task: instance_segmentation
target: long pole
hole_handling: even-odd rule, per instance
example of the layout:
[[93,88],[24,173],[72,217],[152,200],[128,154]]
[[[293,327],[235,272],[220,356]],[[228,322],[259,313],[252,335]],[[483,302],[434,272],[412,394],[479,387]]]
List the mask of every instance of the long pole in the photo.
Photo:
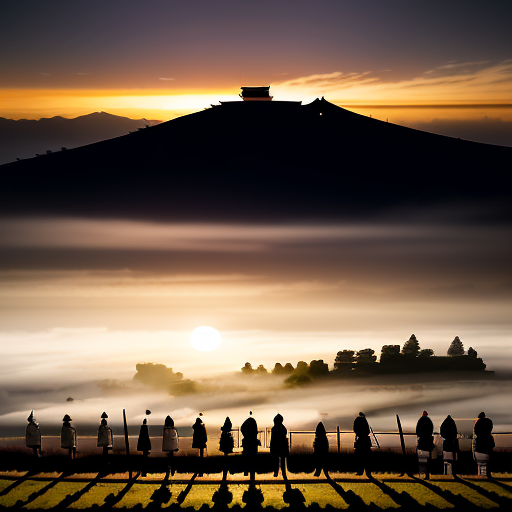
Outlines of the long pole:
[[[402,452],[402,453],[404,457],[404,468],[406,468],[406,452],[404,436],[400,420],[398,413],[396,416],[399,433]],[[403,474],[407,474],[409,473],[405,470]]]
[[337,426],[337,453],[340,454],[341,448],[340,432],[340,428],[341,427]]
[[129,444],[128,429],[126,415],[125,409],[123,409],[123,417],[124,429],[125,447],[126,451],[128,468],[129,472],[129,479],[133,478],[132,477],[132,473],[131,466],[129,460]]

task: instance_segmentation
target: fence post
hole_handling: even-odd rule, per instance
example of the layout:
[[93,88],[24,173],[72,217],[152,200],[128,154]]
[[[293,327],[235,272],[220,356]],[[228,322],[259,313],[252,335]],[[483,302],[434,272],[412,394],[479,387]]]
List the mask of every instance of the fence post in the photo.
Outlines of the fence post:
[[292,445],[292,433],[290,430],[289,435],[289,449],[291,453]]
[[337,426],[337,453],[340,454],[341,448],[340,430],[340,428],[341,427]]

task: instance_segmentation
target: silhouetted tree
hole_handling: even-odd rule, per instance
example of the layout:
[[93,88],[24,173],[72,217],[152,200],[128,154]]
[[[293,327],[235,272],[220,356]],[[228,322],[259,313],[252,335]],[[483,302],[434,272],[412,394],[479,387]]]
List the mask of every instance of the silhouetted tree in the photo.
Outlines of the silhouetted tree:
[[328,366],[329,365],[322,360],[312,360],[309,366],[309,374],[312,376],[323,376],[328,375],[329,371]]
[[305,374],[308,373],[309,367],[307,362],[303,361],[299,361],[295,370],[296,373],[301,373]]
[[420,349],[419,343],[415,335],[413,333],[407,342],[406,341],[402,349],[402,354],[415,357],[418,356]]
[[65,147],[61,147],[61,151],[65,151],[68,149]]
[[418,356],[423,358],[426,357],[430,357],[434,356],[434,351],[431,349],[423,349],[419,352]]
[[476,350],[471,347],[468,350],[467,355],[473,358],[477,358],[478,355]]
[[381,349],[380,362],[383,363],[395,361],[399,360],[400,354],[400,345],[384,345]]
[[459,337],[457,336],[456,336],[449,347],[447,352],[448,356],[460,356],[464,354],[464,350],[463,345]]
[[343,366],[350,365],[354,362],[354,359],[355,351],[351,350],[342,350],[344,351],[339,351],[335,359],[334,366],[335,369],[342,369]]
[[261,375],[268,374],[268,373],[265,367],[261,364],[260,364],[255,371],[256,374]]
[[374,350],[370,348],[366,348],[361,350],[357,352],[355,358],[356,364],[362,364],[375,363],[375,362],[377,358],[374,354],[375,352]]
[[296,368],[292,374],[283,382],[289,386],[298,386],[306,384],[311,382],[313,380],[309,374],[309,367],[307,363],[303,361],[299,361]]
[[158,390],[165,390],[174,396],[188,394],[197,391],[197,384],[191,380],[183,379],[183,374],[180,372],[174,372],[172,368],[169,368],[163,364],[145,363],[138,363],[136,366],[136,373],[132,379],[135,381]]
[[285,374],[284,373],[284,369],[281,363],[277,362],[277,364],[276,362],[273,371],[272,369],[272,374],[279,375]]
[[247,362],[246,362],[244,366],[244,367],[241,368],[241,373],[245,375],[250,375],[254,373],[254,369],[252,367],[251,363]]
[[46,153],[49,154],[53,152],[51,150],[47,150]]
[[286,363],[283,369],[285,374],[292,374],[294,371],[295,370],[292,364],[290,363]]

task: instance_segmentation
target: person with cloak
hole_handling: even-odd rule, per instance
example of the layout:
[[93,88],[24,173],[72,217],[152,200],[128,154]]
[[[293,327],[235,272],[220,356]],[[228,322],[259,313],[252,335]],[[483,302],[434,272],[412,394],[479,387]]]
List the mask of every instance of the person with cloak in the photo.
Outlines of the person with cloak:
[[491,456],[495,446],[493,435],[492,437],[493,424],[492,420],[486,416],[484,412],[481,412],[478,417],[474,425],[473,434],[473,456],[477,464],[478,474],[482,476],[491,476],[488,467]]
[[287,436],[287,430],[283,423],[283,419],[282,415],[278,414],[274,418],[274,425],[271,430],[270,453],[276,458],[275,463],[274,477],[278,476],[280,465],[283,477],[286,477],[286,459],[289,454],[289,446]]
[[172,462],[175,452],[178,452],[179,448],[179,441],[178,443],[179,436],[177,431],[175,427],[173,419],[168,415],[165,419],[164,423],[162,439],[162,451],[167,453],[168,461],[168,466],[166,476],[167,480],[170,472],[173,477],[176,471]]
[[[143,456],[143,469],[140,475],[144,477],[147,475],[147,469],[146,471],[148,457],[152,448],[149,433],[147,418],[144,418],[143,422],[140,428],[139,435],[137,443],[137,451],[142,452]],[[148,414],[148,411],[145,413]]]
[[112,449],[113,445],[113,438],[112,429],[108,426],[107,421],[108,416],[106,412],[103,412],[101,416],[101,421],[100,425],[98,429],[97,442],[97,447],[102,447],[103,456],[108,456],[108,451]]
[[316,427],[315,433],[315,437],[313,443],[313,449],[315,464],[315,470],[314,477],[320,477],[322,469],[325,473],[326,460],[328,455],[329,449],[329,444],[326,431],[323,422],[319,422]]
[[442,423],[440,427],[440,434],[443,439],[443,473],[446,475],[455,475],[454,464],[458,457],[459,447],[457,427],[455,422],[449,414]]
[[200,417],[197,417],[195,422],[192,427],[193,429],[192,448],[199,449],[200,459],[200,467],[199,476],[203,476],[202,469],[203,467],[204,451],[207,447],[207,433],[206,428],[203,422]]
[[68,454],[70,459],[72,460],[76,458],[77,442],[77,433],[75,428],[71,424],[72,419],[67,413],[63,418],[63,425],[61,429],[61,448],[68,450]]
[[232,423],[229,417],[226,417],[225,421],[221,429],[221,434],[219,444],[219,450],[224,453],[223,476],[223,484],[225,484],[227,477],[227,456],[231,453],[233,453],[234,445],[234,440],[231,432],[232,428]]
[[355,419],[353,423],[353,430],[355,435],[354,452],[358,467],[357,475],[362,475],[365,471],[368,478],[372,475],[369,467],[369,463],[371,454],[371,449],[370,428],[367,420],[363,412],[359,412],[359,414]]
[[27,419],[28,423],[26,429],[26,433],[25,438],[26,442],[26,446],[32,450],[34,455],[38,458],[42,456],[41,447],[41,434],[40,430],[39,425],[34,416],[33,409]]
[[242,453],[245,460],[245,464],[244,475],[246,476],[250,473],[251,486],[254,486],[255,476],[255,470],[256,456],[258,451],[258,447],[261,443],[258,438],[258,427],[256,421],[252,416],[252,411],[250,411],[250,415],[243,423],[240,429],[243,437],[242,442]]
[[424,475],[427,480],[429,477],[429,463],[431,458],[431,454],[434,447],[433,439],[433,424],[426,410],[424,410],[416,425],[417,445],[417,452],[419,468],[419,473]]

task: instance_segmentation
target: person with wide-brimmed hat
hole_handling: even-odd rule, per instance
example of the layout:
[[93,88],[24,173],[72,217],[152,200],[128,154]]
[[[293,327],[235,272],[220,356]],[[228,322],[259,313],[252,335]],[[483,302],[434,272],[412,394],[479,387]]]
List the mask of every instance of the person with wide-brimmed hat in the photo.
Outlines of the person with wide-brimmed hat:
[[63,425],[61,429],[61,448],[68,450],[69,458],[74,459],[76,458],[77,442],[77,433],[75,428],[71,424],[72,419],[67,413],[63,418]]

